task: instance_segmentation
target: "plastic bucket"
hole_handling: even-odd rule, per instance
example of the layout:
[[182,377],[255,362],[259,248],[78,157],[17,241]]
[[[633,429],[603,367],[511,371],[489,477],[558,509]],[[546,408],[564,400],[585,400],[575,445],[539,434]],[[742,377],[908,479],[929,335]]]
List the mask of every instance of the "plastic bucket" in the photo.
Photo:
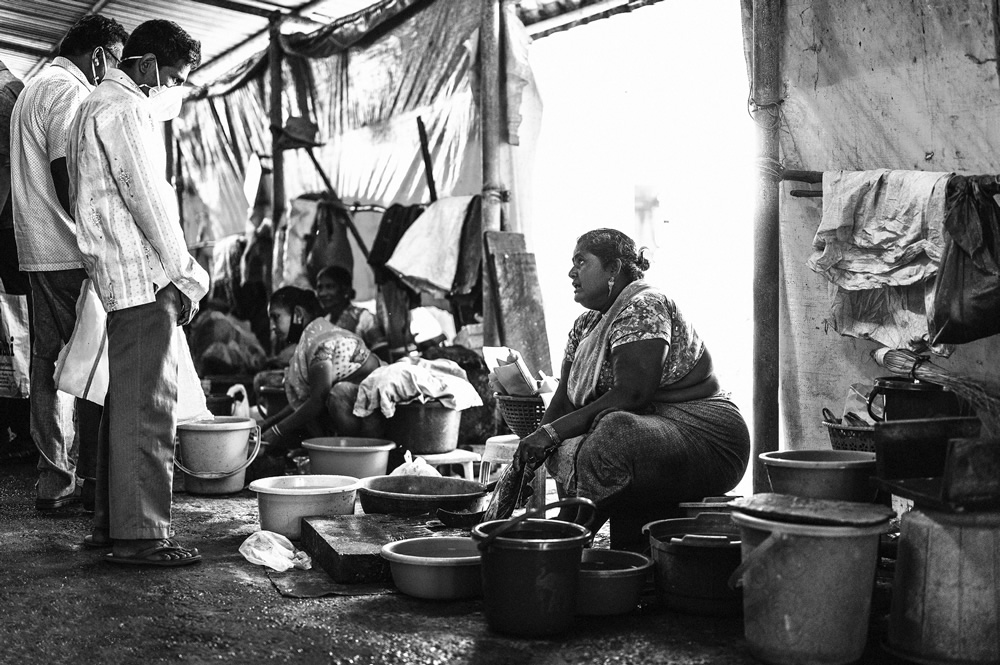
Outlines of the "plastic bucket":
[[815,449],[764,452],[758,456],[765,468],[773,492],[811,498],[861,502],[872,502],[876,497],[877,489],[870,483],[870,478],[876,474],[876,453],[857,451]]
[[[243,489],[246,469],[255,458],[260,448],[260,430],[253,419],[228,416],[208,420],[191,422],[176,426],[182,462],[175,457],[174,463],[185,475],[185,489],[193,494],[215,495],[235,493]],[[247,458],[248,442],[251,436],[255,439],[252,453]]]
[[779,522],[734,512],[732,518],[741,529],[742,561],[730,580],[736,585],[742,580],[745,636],[751,653],[760,660],[778,665],[833,665],[850,663],[861,658],[866,643],[879,537],[888,522],[872,526],[822,526]]
[[416,455],[445,453],[453,451],[457,448],[461,418],[461,412],[444,406],[438,401],[422,404],[418,402],[397,405],[394,415],[386,421],[386,437]]
[[545,510],[562,505],[583,503],[577,499],[554,502],[541,509],[529,511],[515,519],[490,521],[475,526],[471,532],[482,554],[482,580],[485,614],[488,626],[494,631],[511,635],[535,637],[562,633],[572,625],[576,609],[578,582],[583,548],[591,539],[591,531],[583,525],[560,521],[528,518],[533,514],[544,514]]

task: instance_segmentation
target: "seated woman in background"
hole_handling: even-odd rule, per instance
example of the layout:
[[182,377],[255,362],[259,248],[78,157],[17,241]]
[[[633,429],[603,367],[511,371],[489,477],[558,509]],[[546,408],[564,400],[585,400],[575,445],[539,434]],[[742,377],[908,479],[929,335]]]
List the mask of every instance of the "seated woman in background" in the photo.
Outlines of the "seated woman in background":
[[340,266],[329,266],[319,271],[316,278],[316,293],[326,317],[332,323],[360,336],[370,350],[383,360],[389,361],[388,351],[389,347],[387,336],[373,314],[365,308],[354,305],[352,301],[356,294],[353,288],[353,276],[349,270]]
[[[561,380],[538,430],[521,441],[517,454],[528,469],[535,469],[547,459],[546,468],[555,479],[561,496],[582,496],[597,503],[599,524],[612,517],[612,547],[640,549],[644,541],[639,529],[645,521],[669,516],[676,503],[725,493],[737,485],[747,468],[750,444],[748,429],[736,405],[720,389],[707,348],[669,296],[642,280],[649,263],[630,238],[617,230],[599,229],[581,235],[574,250],[569,275],[574,289],[574,300],[590,310],[582,314],[571,329],[561,371]],[[616,538],[615,517],[633,527]]]
[[284,386],[289,405],[263,424],[268,427],[261,440],[278,452],[290,449],[309,436],[355,436],[381,438],[386,421],[379,411],[365,418],[358,418],[352,414],[359,383],[381,364],[380,360],[370,351],[360,337],[332,324],[322,316],[322,310],[314,293],[294,287],[283,287],[272,294],[269,305],[269,315],[273,334],[284,342],[297,344],[285,375]]

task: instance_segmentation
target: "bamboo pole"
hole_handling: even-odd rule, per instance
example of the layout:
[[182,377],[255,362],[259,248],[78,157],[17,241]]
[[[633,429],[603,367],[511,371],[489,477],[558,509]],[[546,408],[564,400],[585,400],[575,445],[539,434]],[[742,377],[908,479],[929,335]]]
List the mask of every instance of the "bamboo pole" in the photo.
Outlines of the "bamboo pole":
[[[758,458],[759,453],[777,450],[779,445],[779,215],[779,185],[773,168],[761,168],[759,173],[754,228],[754,262],[753,427],[752,450],[754,492],[770,491],[765,468]],[[782,0],[753,0],[753,39],[752,90],[758,134],[761,163],[776,165],[779,161],[779,113],[780,92],[779,65],[781,14]]]
[[[279,232],[282,226],[285,209],[285,194],[283,157],[279,142],[282,135],[283,122],[282,105],[282,91],[283,85],[282,68],[283,54],[280,42],[280,29],[282,18],[280,13],[276,12],[270,16],[269,34],[270,38],[269,49],[269,81],[270,85],[269,106],[269,119],[272,137],[272,222],[274,234],[274,249],[272,253],[271,270],[277,263],[274,259],[281,250],[280,236]],[[275,276],[271,284],[277,284],[280,276]]]
[[[502,194],[504,190],[500,166],[501,129],[500,64],[502,0],[483,0],[482,5],[479,53],[481,114],[482,168],[483,173],[482,204],[483,257],[486,259],[485,232],[502,230]],[[499,338],[492,283],[488,268],[488,259],[483,260],[483,327],[484,345],[499,345]]]
[[433,162],[430,150],[428,137],[425,126],[420,115],[416,120],[417,124],[422,156],[425,168],[425,176],[429,193],[430,201],[434,202],[438,199],[433,170]]

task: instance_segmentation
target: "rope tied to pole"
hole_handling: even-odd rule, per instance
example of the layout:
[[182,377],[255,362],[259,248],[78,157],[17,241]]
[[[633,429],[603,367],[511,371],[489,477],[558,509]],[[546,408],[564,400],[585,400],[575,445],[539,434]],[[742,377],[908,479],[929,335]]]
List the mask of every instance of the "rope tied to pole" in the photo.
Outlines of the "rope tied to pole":
[[490,200],[502,203],[509,202],[511,197],[510,191],[501,187],[483,187],[481,194],[484,200]]
[[782,180],[785,169],[780,161],[769,157],[758,157],[756,162],[762,176],[770,177],[776,180]]

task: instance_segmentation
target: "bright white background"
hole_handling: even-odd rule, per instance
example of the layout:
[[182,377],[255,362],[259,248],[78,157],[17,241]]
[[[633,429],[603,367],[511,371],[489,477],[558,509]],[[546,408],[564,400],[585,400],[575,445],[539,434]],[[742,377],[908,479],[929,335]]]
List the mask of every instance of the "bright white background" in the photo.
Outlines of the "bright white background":
[[[536,255],[554,368],[558,374],[566,333],[582,309],[573,300],[568,271],[575,238],[597,226],[619,228],[652,250],[653,265],[646,278],[667,290],[710,348],[721,380],[752,426],[752,236],[755,138],[754,125],[747,112],[748,85],[740,21],[740,4],[735,0],[704,0],[693,4],[670,0],[543,38],[531,44],[530,59],[544,107],[534,170],[534,198],[529,245]],[[635,208],[637,187],[655,194],[660,206],[642,229]],[[747,481],[737,491],[750,491]]]

